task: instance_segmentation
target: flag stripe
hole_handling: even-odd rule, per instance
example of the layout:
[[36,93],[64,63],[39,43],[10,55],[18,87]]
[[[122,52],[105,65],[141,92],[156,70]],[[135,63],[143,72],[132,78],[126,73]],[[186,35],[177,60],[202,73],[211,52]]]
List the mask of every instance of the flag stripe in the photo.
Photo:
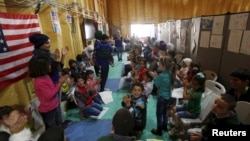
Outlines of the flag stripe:
[[[3,64],[5,65],[0,65],[1,69],[0,73],[1,73],[4,71],[5,71],[14,67],[19,64],[25,63],[28,62],[32,55],[32,52],[27,52],[29,53],[24,53],[16,56],[4,59],[2,60],[5,62],[10,62],[8,63]],[[0,75],[1,77],[1,74]]]
[[19,76],[27,72],[28,71],[28,67],[27,66],[25,67],[21,69],[20,69],[14,73],[11,73],[4,76],[6,77],[1,77],[0,80],[0,82],[5,81],[9,79],[14,79],[14,78]]
[[[1,61],[7,58],[10,58],[14,56],[18,56],[16,55],[20,54],[20,52],[24,53],[31,52],[34,50],[34,47],[32,46],[24,48],[23,48],[10,52],[5,53],[1,53],[0,58],[0,62],[1,60],[0,66],[3,64],[5,63]],[[1,69],[0,67],[0,71],[1,73]],[[9,62],[4,62],[7,63]]]
[[26,72],[15,77],[10,78],[5,81],[0,81],[0,88],[4,88],[9,85],[18,81],[26,77],[27,77],[28,71],[27,73],[28,68],[26,71]]
[[12,67],[9,69],[4,71],[3,70],[0,74],[0,83],[2,79],[1,78],[6,78],[3,76],[6,76],[17,71],[19,71],[19,70],[24,68],[27,67],[28,63],[28,61],[25,61],[25,63],[20,63],[22,64],[14,67]]
[[[6,86],[26,77],[27,76],[28,68],[28,62],[32,56],[32,52],[34,49],[33,45],[29,42],[29,36],[34,33],[40,32],[39,21],[38,23],[37,15],[32,15],[24,14],[26,15],[18,14],[4,13],[0,12],[0,32],[4,33],[1,35],[0,33],[0,47],[2,48],[0,54],[0,89],[6,87]],[[6,43],[6,44],[1,44],[2,43]]]
[[22,24],[16,25],[2,24],[2,27],[3,29],[7,29],[11,27],[11,28],[16,29],[28,29],[32,27],[38,27],[39,25],[39,23],[33,23],[31,24]]

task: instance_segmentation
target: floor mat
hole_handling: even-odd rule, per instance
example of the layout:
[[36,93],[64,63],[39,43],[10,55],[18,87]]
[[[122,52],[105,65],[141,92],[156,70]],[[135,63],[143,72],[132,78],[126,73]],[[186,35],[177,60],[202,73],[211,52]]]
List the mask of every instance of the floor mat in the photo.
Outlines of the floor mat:
[[110,120],[90,120],[92,121],[87,121],[75,122],[69,125],[69,126],[65,131],[65,135],[68,137],[69,141],[95,141],[101,136],[102,136],[106,135],[110,133],[112,128],[112,121]]
[[115,92],[119,89],[118,88],[120,82],[120,78],[115,78],[117,79],[108,79],[106,83],[105,88],[107,88],[113,92]]

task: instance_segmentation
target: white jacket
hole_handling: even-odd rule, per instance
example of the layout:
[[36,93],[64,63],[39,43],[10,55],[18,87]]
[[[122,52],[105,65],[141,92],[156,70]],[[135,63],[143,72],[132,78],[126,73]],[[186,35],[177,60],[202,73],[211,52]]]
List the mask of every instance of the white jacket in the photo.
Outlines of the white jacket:
[[0,125],[0,131],[4,131],[10,134],[10,136],[9,141],[32,141],[34,140],[32,136],[31,130],[29,128],[25,128],[19,132],[14,134],[11,134],[9,130],[6,126],[2,125]]

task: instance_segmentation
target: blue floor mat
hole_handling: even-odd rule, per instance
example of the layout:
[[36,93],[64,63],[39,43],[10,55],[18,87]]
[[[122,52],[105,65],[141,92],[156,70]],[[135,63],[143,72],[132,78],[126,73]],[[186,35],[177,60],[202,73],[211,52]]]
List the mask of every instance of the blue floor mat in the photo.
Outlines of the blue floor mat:
[[102,136],[106,135],[110,133],[112,129],[112,122],[109,118],[109,120],[97,120],[85,121],[75,122],[69,125],[69,126],[65,131],[65,135],[68,137],[69,141],[95,141],[101,136]]
[[119,86],[120,78],[116,78],[114,79],[108,79],[106,83],[105,88],[107,88],[111,90],[112,92],[116,92],[117,91]]

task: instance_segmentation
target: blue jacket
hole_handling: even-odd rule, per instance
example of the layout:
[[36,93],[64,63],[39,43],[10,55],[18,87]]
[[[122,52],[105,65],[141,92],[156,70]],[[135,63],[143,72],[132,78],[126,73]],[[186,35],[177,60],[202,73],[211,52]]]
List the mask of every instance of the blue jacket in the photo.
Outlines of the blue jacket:
[[108,42],[100,42],[96,47],[95,49],[96,53],[96,59],[97,65],[101,66],[102,67],[109,67],[109,60],[110,56],[112,56],[113,49],[110,43]]

